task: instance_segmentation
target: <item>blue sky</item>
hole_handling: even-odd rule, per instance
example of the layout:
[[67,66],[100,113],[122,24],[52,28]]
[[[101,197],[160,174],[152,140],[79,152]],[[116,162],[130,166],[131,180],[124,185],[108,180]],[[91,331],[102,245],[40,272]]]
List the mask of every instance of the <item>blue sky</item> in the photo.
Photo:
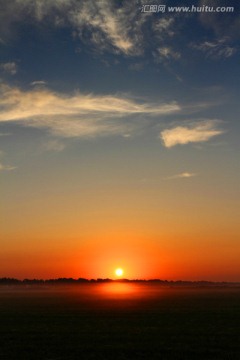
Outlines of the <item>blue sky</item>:
[[[134,104],[146,103],[151,107],[176,103],[180,109],[173,115],[170,110],[167,115],[171,119],[191,121],[196,118],[210,120],[215,117],[221,121],[222,111],[229,107],[227,117],[232,118],[231,109],[237,106],[238,92],[238,27],[239,17],[237,5],[232,13],[227,14],[195,13],[182,14],[141,13],[141,2],[122,2],[120,6],[108,1],[91,2],[77,1],[50,1],[46,2],[22,1],[3,2],[1,46],[1,75],[3,84],[20,90],[19,97],[23,98],[28,93],[52,94],[56,94],[56,103],[60,96],[73,97],[76,92],[92,97],[113,95],[117,98],[132,98]],[[153,122],[166,122],[166,117],[159,118],[160,112],[153,117]],[[149,111],[142,112],[145,118],[149,117]],[[130,119],[137,114],[130,113]],[[3,87],[3,95],[7,92]],[[23,121],[18,120],[21,127]],[[167,125],[171,123],[167,118]]]
[[[233,254],[239,233],[237,229],[239,186],[239,62],[240,6],[237,1],[208,1],[208,6],[234,6],[233,12],[141,13],[142,5],[149,4],[143,1],[135,1],[19,0],[1,1],[0,28],[0,140],[0,174],[3,179],[4,221],[3,238],[14,246],[19,243],[10,225],[14,221],[18,233],[33,241],[33,234],[40,222],[45,230],[43,238],[47,237],[51,227],[44,212],[47,203],[53,210],[57,205],[62,210],[56,218],[62,219],[66,204],[71,198],[82,224],[85,220],[85,213],[75,202],[73,194],[81,190],[85,205],[88,197],[94,196],[99,210],[104,194],[126,210],[119,213],[110,201],[103,213],[106,218],[116,210],[115,225],[124,232],[126,218],[142,209],[142,217],[148,213],[166,210],[169,215],[168,222],[176,221],[176,232],[186,231],[188,221],[197,226],[191,233],[192,239],[202,226],[210,229],[207,238],[214,232],[228,234]],[[207,2],[199,1],[178,2],[165,0],[165,6],[204,6]],[[86,209],[92,225],[97,227],[96,209],[93,204]],[[156,218],[153,223],[147,221],[145,227],[150,227],[156,238],[161,230]],[[26,219],[36,207],[36,215],[32,221],[37,226],[29,231]],[[66,228],[72,229],[78,221],[66,217]],[[187,213],[183,230],[181,226],[181,207]],[[128,197],[129,211],[120,200],[123,195]],[[206,222],[207,216],[212,217],[211,226]],[[195,213],[199,211],[199,219],[195,220]],[[217,202],[209,201],[212,195]],[[131,230],[131,222],[126,231]],[[132,230],[138,226],[134,222]],[[155,1],[150,4],[163,4]]]

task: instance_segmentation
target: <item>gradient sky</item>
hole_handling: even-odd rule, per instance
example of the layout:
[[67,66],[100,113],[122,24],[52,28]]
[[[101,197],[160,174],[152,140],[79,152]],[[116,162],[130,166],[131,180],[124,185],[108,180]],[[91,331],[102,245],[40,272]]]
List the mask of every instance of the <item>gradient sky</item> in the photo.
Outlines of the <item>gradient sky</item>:
[[[194,1],[181,3],[167,0],[158,2],[94,0],[0,0],[0,140],[1,218],[0,276],[23,278],[78,277],[114,277],[114,269],[122,266],[126,278],[147,278],[240,281],[239,167],[240,31],[240,6],[237,1]],[[169,5],[234,6],[234,11],[229,13],[148,13],[141,12],[142,4],[164,4]]]

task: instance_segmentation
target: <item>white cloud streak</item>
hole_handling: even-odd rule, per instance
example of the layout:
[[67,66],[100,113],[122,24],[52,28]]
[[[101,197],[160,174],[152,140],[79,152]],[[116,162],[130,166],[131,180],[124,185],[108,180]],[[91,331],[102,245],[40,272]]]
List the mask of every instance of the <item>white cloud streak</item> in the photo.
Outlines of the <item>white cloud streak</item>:
[[84,94],[77,92],[72,95],[60,94],[45,88],[34,88],[29,91],[22,91],[21,89],[3,84],[0,87],[0,122],[17,122],[23,125],[47,129],[54,134],[67,137],[82,136],[91,136],[117,134],[130,134],[139,127],[141,122],[131,121],[135,116],[166,116],[178,112],[182,109],[176,102],[166,103],[145,103],[134,100],[126,96],[112,95],[104,95]]
[[47,85],[47,82],[43,80],[38,80],[40,81],[34,81],[29,85],[36,86],[43,86]]
[[191,143],[205,142],[216,136],[224,133],[224,130],[218,128],[219,120],[206,120],[202,121],[199,121],[196,123],[186,126],[179,126],[169,129],[164,130],[160,133],[160,137],[165,147],[169,148],[175,146],[179,144],[182,145],[186,144]]
[[194,177],[198,175],[196,173],[184,172],[182,173],[171,176],[170,176],[166,179],[183,179]]

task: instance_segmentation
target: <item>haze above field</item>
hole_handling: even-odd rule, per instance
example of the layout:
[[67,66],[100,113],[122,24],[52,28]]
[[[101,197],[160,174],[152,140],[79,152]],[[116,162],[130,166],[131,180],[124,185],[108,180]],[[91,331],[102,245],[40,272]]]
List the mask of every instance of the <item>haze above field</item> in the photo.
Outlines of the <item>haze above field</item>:
[[[1,1],[0,28],[0,129],[1,222],[0,276],[19,278],[80,278],[116,278],[115,269],[123,269],[125,278],[189,280],[240,281],[239,172],[239,60],[240,8],[236,1],[209,1],[209,5],[235,7],[233,12],[180,12],[142,12],[143,1],[42,0]],[[195,1],[196,5],[203,6],[204,1]],[[165,1],[167,6],[176,5],[171,1]]]

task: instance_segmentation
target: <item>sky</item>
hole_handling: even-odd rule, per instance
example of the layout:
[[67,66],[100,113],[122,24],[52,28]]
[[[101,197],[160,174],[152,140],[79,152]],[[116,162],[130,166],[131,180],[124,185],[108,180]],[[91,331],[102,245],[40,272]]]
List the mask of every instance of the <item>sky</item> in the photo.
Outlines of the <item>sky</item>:
[[[79,277],[94,278],[114,278],[115,268],[122,267],[126,278],[141,279],[240,281],[240,229],[239,225],[240,181],[239,155],[240,145],[239,105],[240,91],[239,79],[240,31],[240,4],[234,0],[177,1],[50,0],[0,0],[0,150],[1,214],[0,277],[33,278]],[[173,6],[197,7],[198,11],[171,10]],[[158,7],[148,5],[165,5],[165,11]],[[212,7],[213,11],[207,11],[206,6]]]

